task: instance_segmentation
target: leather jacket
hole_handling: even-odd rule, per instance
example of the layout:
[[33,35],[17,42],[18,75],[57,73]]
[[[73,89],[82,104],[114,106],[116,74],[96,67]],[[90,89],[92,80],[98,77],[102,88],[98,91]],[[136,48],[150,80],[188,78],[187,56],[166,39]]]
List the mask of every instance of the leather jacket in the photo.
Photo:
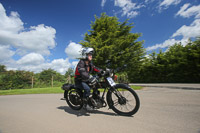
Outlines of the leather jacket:
[[[83,60],[80,60],[75,70],[75,84],[77,83],[84,82],[88,82],[89,78],[91,73],[95,72],[100,73],[101,71],[102,70],[96,67],[90,62],[89,61],[88,65],[86,65],[85,60],[81,59]],[[87,68],[89,67],[89,72]]]

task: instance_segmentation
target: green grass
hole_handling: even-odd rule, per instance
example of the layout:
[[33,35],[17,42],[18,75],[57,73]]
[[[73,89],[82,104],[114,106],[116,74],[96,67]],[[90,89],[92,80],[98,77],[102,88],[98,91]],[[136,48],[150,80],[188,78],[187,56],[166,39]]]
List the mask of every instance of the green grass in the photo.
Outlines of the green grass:
[[140,90],[144,87],[140,86],[137,86],[131,85],[129,86],[135,90]]
[[5,90],[0,90],[0,95],[13,95],[28,94],[46,94],[57,93],[61,93],[65,92],[60,88],[62,87],[52,87],[54,88],[48,87],[50,88],[41,88],[25,89],[21,89]]
[[[51,94],[62,93],[65,91],[60,88],[62,87],[52,87],[54,88],[48,87],[50,88],[41,88],[25,89],[21,89],[5,90],[0,90],[0,95],[15,95],[30,94]],[[131,86],[131,88],[135,89],[133,90],[139,90],[143,88],[140,86]],[[103,91],[102,89],[101,91]]]

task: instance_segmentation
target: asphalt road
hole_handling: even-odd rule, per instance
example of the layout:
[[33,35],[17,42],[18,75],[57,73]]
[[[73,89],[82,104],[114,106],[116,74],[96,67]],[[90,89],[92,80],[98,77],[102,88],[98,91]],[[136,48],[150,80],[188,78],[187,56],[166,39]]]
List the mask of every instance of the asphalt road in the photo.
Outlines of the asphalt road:
[[176,83],[130,83],[130,85],[140,86],[147,87],[154,87],[165,88],[180,89],[197,90],[200,90],[200,84],[193,84],[189,83],[191,84]]
[[61,101],[62,94],[49,94],[27,95],[4,96],[0,96],[0,133],[70,133],[68,132],[77,133],[131,133],[135,132],[140,133],[180,133],[200,133],[200,90],[189,90],[149,87],[142,90],[137,91],[141,101],[141,106],[138,112],[132,117],[127,117],[116,115],[112,110],[108,110],[108,108],[104,108],[99,110],[88,113],[83,110],[79,111],[75,111],[69,108],[65,101]]

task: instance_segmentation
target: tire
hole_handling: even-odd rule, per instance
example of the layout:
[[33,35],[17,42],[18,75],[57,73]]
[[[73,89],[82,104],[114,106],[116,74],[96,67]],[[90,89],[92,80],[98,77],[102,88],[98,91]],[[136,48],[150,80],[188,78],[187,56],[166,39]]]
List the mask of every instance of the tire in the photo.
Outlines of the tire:
[[[139,109],[140,105],[140,101],[138,96],[134,90],[128,86],[124,84],[117,84],[114,88],[121,94],[122,98],[118,98],[114,93],[113,91],[109,90],[107,94],[107,102],[110,108],[115,112],[120,115],[127,116],[131,116],[135,114]],[[125,111],[126,110],[128,111]]]
[[70,89],[69,91],[65,91],[64,93],[66,100],[66,101],[70,108],[72,108],[74,110],[80,110],[83,106],[83,104],[80,92],[78,90],[74,89]]

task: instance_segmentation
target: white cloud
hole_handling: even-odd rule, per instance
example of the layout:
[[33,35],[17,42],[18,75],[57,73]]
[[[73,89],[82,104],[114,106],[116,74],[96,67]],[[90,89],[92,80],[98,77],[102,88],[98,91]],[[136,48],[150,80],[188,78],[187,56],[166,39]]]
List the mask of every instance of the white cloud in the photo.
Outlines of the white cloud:
[[159,11],[162,11],[163,9],[167,9],[168,7],[172,5],[176,5],[180,3],[182,1],[180,0],[165,0],[161,2],[159,6]]
[[70,59],[74,59],[82,57],[81,56],[82,46],[80,44],[76,44],[76,43],[71,41],[68,45],[65,50],[65,52],[68,56]]
[[71,65],[68,59],[66,57],[65,61],[64,59],[56,59],[54,60],[49,64],[50,68],[51,68],[62,74],[66,74],[65,73],[68,69],[68,67],[69,69]]
[[41,24],[37,26],[31,26],[30,28],[26,29],[24,28],[24,24],[20,18],[19,14],[16,12],[11,12],[10,16],[7,16],[6,12],[4,8],[0,2],[0,20],[1,18],[0,25],[0,45],[9,45],[17,49],[17,51],[21,51],[16,53],[18,54],[21,53],[26,54],[30,52],[41,53],[39,54],[46,55],[50,55],[50,51],[48,51],[56,46],[55,37],[56,31],[54,28]]
[[153,46],[147,47],[146,50],[149,51],[154,50],[160,48],[165,48],[173,45],[178,42],[174,39],[169,39],[160,44],[157,44]]
[[[20,18],[20,15],[16,12],[11,12],[9,16],[8,14],[7,16],[6,11],[1,3],[0,4],[0,63],[2,63],[7,66],[8,71],[9,70],[24,70],[36,72],[40,72],[44,69],[52,68],[56,71],[62,73],[60,74],[65,74],[65,73],[71,65],[68,58],[64,59],[55,59],[50,62],[47,62],[44,57],[46,55],[50,55],[50,49],[53,49],[56,45],[55,38],[56,30],[53,28],[42,24],[35,26],[31,26],[30,28],[26,28],[25,29],[24,24]],[[21,56],[23,56],[18,60],[17,61],[11,58],[14,54]]]
[[72,64],[73,68],[74,67],[78,64],[79,61],[73,61]]
[[145,3],[148,4],[154,2],[156,0],[145,0]]
[[42,55],[35,53],[30,53],[24,56],[16,62],[18,63],[16,64],[23,65],[39,65],[45,61],[44,57]]
[[5,64],[6,65],[8,70],[21,70],[32,71],[38,73],[46,69],[48,69],[50,68],[62,74],[66,74],[64,73],[69,69],[67,68],[73,67],[73,65],[75,62],[71,64],[68,58],[64,59],[63,58],[59,59],[55,59],[50,62],[45,61],[44,57],[42,55],[35,53],[31,53],[24,56],[20,59],[18,61],[12,60]]
[[[43,56],[39,54],[33,53],[29,53],[31,54],[26,55],[19,60],[15,62],[12,62],[12,64],[8,65],[8,69],[20,70],[24,70],[36,72],[36,73],[40,72],[45,69],[49,69],[50,68],[62,74],[66,74],[65,73],[71,66],[71,65],[68,58],[64,59],[54,59],[53,61],[49,62],[47,62],[45,61]],[[14,67],[13,64],[16,64]]]
[[176,5],[180,3],[182,1],[180,0],[165,0],[159,4],[161,5],[159,6],[165,6]]
[[167,40],[166,40],[162,43],[151,46],[146,48],[147,51],[151,51],[159,48],[163,49],[161,48],[167,48],[174,45],[174,44],[179,43],[180,43],[184,46],[187,44],[188,40],[188,39],[177,40],[173,39],[169,39]]
[[101,3],[101,7],[105,7],[104,6],[106,2],[106,0],[102,0]]
[[7,17],[6,12],[2,4],[0,2],[0,19],[1,17],[0,25],[0,29],[1,33],[2,31],[6,33],[10,33],[17,34],[18,32],[19,31],[24,29],[23,24],[24,23],[20,20],[19,15],[17,12],[11,12],[10,16],[8,16]]
[[179,36],[183,36],[183,38],[187,38],[198,37],[200,36],[200,19],[197,19],[193,21],[191,25],[190,23],[190,26],[188,26],[184,25],[175,32],[172,36],[173,37]]
[[36,26],[32,26],[29,31],[19,33],[17,37],[16,38],[16,43],[13,44],[21,50],[24,50],[32,52],[36,52],[41,54],[44,55],[50,55],[50,53],[49,49],[52,49],[56,46],[55,39],[56,30],[54,28],[47,26],[46,26],[43,24]]
[[187,8],[191,5],[188,3],[187,3],[183,5],[177,13],[176,16],[181,16],[185,18],[188,18],[192,16],[195,16],[195,18],[200,18],[200,5],[189,7],[191,8]]
[[[195,38],[200,36],[200,5],[196,6],[193,6],[189,8],[190,4],[189,3],[185,3],[176,14],[176,16],[181,16],[185,18],[188,18],[194,16],[195,18],[195,19],[189,26],[185,25],[181,26],[176,32],[172,34],[171,38],[163,42],[164,43],[154,45],[146,48],[147,52],[148,51],[154,50],[160,48],[165,48],[174,45],[176,43],[181,43],[184,47],[187,43],[189,38]],[[175,37],[182,37],[182,39],[180,40],[176,40]]]
[[138,5],[135,3],[134,3],[130,0],[115,0],[114,3],[114,5],[119,7],[122,8],[122,16],[126,16],[130,18],[136,17],[139,13],[138,11],[134,11],[141,8],[142,7],[144,7],[144,5]]
[[135,17],[140,13],[136,11],[132,11],[128,13],[127,16],[129,18],[133,18]]
[[5,62],[11,59],[11,57],[16,53],[14,51],[10,50],[10,47],[8,46],[1,46],[0,44],[0,62]]

